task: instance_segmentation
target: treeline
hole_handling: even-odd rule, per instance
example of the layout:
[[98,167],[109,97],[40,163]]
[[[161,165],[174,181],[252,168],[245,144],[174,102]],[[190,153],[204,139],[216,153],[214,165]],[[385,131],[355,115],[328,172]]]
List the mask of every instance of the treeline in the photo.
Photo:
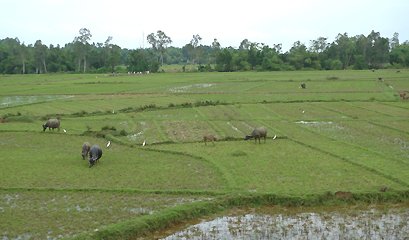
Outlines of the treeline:
[[[171,38],[161,31],[149,34],[146,38],[151,47],[140,49],[126,49],[111,43],[113,37],[108,37],[104,43],[90,43],[92,36],[88,29],[82,28],[72,42],[68,43],[64,46],[44,45],[40,39],[33,44],[26,45],[20,42],[18,38],[6,38],[0,40],[0,73],[5,74],[72,72],[102,73],[111,72],[158,72],[162,64],[177,64],[181,65],[194,64],[198,66],[197,71],[268,71],[291,70],[328,70],[353,69],[404,68],[409,67],[409,41],[399,43],[399,34],[395,33],[391,39],[381,36],[379,32],[372,31],[369,35],[359,35],[351,37],[346,33],[337,35],[335,40],[330,44],[326,38],[320,37],[315,40],[311,40],[308,47],[299,41],[295,42],[287,52],[283,52],[281,44],[268,45],[251,41],[244,39],[238,48],[224,47],[215,39],[210,46],[200,44],[201,38],[198,34],[193,36],[192,40],[181,48],[170,46],[172,42]],[[185,71],[185,66],[180,69]]]

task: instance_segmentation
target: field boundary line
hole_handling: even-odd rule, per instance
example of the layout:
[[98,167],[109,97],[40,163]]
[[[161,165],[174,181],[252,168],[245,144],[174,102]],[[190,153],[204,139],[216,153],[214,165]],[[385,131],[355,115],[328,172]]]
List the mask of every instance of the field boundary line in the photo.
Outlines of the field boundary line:
[[203,121],[207,122],[215,131],[220,137],[223,136],[225,136],[225,133],[215,124],[214,124],[212,120],[208,119],[207,115],[206,115],[201,111],[200,111],[199,107],[194,107],[193,110],[197,112],[203,119]]
[[402,133],[407,134],[405,135],[409,135],[409,131],[407,131],[400,129],[392,127],[378,123],[371,121],[367,121],[367,122],[376,126],[382,127],[388,129]]
[[370,109],[362,106],[358,106],[356,105],[352,102],[350,102],[346,103],[350,106],[354,107],[355,108],[362,109],[367,111],[372,112],[379,114],[381,114],[388,117],[397,117],[392,115],[391,115],[387,113],[382,112]]
[[[317,107],[323,109],[333,112],[340,114],[343,116],[345,116],[352,119],[356,119],[357,117],[358,116],[353,116],[349,114],[347,114],[341,111],[333,109],[333,108],[326,107],[321,105],[317,105]],[[344,102],[342,103],[347,103],[344,101],[339,101],[339,103]]]
[[186,194],[191,195],[207,195],[216,196],[225,195],[229,193],[225,191],[193,190],[181,190],[175,189],[165,190],[151,189],[153,190],[133,189],[117,189],[95,188],[49,188],[51,187],[44,188],[40,187],[36,188],[32,187],[0,187],[0,191],[28,191],[45,192],[49,191],[62,192],[96,192],[119,193],[126,193],[149,194],[161,194],[178,195],[182,195]]
[[402,109],[407,110],[409,111],[409,108],[402,106],[398,106],[390,104],[392,102],[402,102],[400,101],[391,101],[387,102],[381,101],[383,102],[378,102],[378,103],[388,106]]
[[146,151],[156,152],[163,153],[167,153],[175,155],[185,156],[189,157],[211,164],[216,171],[216,173],[220,174],[221,179],[226,183],[226,187],[231,190],[236,185],[234,180],[227,171],[225,171],[218,165],[212,161],[208,159],[201,156],[194,155],[190,153],[176,151],[160,149],[148,148],[141,148],[141,150]]
[[290,137],[289,136],[289,140],[294,142],[303,146],[305,146],[314,150],[331,156],[341,160],[355,166],[359,167],[375,174],[382,177],[390,180],[400,185],[405,187],[409,187],[409,184],[399,179],[383,173],[380,171],[362,164],[353,161],[348,159],[348,158],[343,157],[336,154],[322,149],[306,143],[295,139]]
[[[390,155],[385,155],[382,153],[375,151],[371,149],[366,148],[356,144],[354,144],[336,139],[330,137],[325,135],[323,135],[307,128],[303,128],[299,126],[297,127],[299,127],[305,131],[307,131],[311,133],[312,134],[317,135],[323,138],[329,139],[329,140],[344,144],[345,145],[362,150],[363,151],[371,153],[380,157],[394,161],[401,164],[407,165],[407,162],[405,162],[397,158],[389,156]],[[364,120],[362,121],[366,122],[371,123],[368,121]]]
[[161,138],[164,142],[169,141],[174,141],[172,140],[167,136],[168,135],[164,133],[163,124],[160,124],[159,126],[158,120],[153,120],[154,125],[158,131],[159,134]]

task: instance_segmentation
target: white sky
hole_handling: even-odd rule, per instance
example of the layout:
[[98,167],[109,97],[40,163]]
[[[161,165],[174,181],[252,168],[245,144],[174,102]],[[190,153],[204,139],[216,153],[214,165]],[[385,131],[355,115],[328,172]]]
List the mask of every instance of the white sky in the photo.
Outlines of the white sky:
[[216,37],[223,47],[238,47],[244,38],[252,42],[264,43],[270,46],[280,43],[283,45],[283,51],[287,51],[295,41],[300,41],[310,47],[310,41],[322,37],[328,38],[328,42],[332,42],[338,33],[346,33],[350,36],[362,34],[367,35],[373,30],[380,32],[382,37],[392,38],[394,32],[398,32],[400,43],[409,40],[409,0],[403,0],[247,0],[209,0],[203,1],[183,0],[48,0],[0,0],[0,39],[17,37],[26,44],[33,44],[39,39],[46,45],[50,44],[63,46],[79,35],[79,29],[84,27],[90,30],[93,36],[90,42],[105,42],[109,35],[113,37],[113,43],[125,48],[150,47],[145,39],[148,34],[161,30],[173,40],[172,46],[181,47],[190,42],[193,35],[198,34],[202,37],[201,45],[210,45]]

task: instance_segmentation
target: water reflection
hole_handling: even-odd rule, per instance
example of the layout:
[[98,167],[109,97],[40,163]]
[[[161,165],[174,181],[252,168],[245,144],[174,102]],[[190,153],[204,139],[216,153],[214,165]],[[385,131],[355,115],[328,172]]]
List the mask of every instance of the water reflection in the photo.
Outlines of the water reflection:
[[300,213],[292,215],[274,214],[275,215],[257,214],[246,214],[235,216],[226,216],[191,226],[184,230],[173,234],[164,238],[165,240],[180,239],[409,239],[409,208],[404,209],[383,211],[374,209],[363,211],[344,213],[335,212],[305,213]]

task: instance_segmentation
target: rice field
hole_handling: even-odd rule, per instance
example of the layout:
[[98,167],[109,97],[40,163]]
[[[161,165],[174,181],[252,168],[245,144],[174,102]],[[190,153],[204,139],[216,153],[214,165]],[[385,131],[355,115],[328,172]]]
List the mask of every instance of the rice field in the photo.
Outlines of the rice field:
[[[399,98],[399,91],[409,91],[409,71],[380,70],[374,71],[245,72],[241,73],[163,73],[138,76],[132,75],[114,76],[99,74],[15,75],[0,76],[0,205],[0,235],[5,239],[53,239],[90,236],[108,229],[118,230],[127,221],[159,217],[175,208],[194,206],[198,203],[212,203],[233,195],[273,194],[279,197],[303,198],[308,195],[321,196],[339,191],[350,192],[354,194],[380,194],[380,189],[387,188],[386,194],[406,194],[409,189],[409,102]],[[81,145],[86,141],[103,146],[103,156],[96,166],[89,168],[87,161],[81,158]],[[268,130],[268,139],[260,144],[244,139],[256,126],[265,126]],[[42,125],[50,117],[61,118],[61,130],[43,132]],[[219,139],[214,144],[203,144],[204,134],[213,134]],[[306,90],[299,87],[301,82],[306,83]],[[111,141],[111,147],[105,148],[107,141]]]

